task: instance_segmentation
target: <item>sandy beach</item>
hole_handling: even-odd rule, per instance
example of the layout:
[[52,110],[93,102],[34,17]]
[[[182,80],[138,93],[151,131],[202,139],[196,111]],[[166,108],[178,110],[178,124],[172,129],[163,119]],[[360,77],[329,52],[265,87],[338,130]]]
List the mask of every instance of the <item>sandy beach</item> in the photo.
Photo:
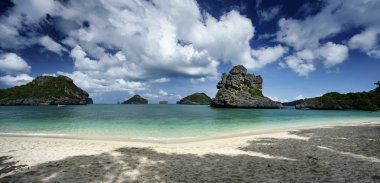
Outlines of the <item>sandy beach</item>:
[[241,135],[188,142],[173,142],[167,143],[148,141],[120,141],[31,137],[18,137],[6,136],[0,137],[0,182],[380,182],[380,121],[373,121],[351,124],[344,124],[303,129],[278,131],[256,135]]

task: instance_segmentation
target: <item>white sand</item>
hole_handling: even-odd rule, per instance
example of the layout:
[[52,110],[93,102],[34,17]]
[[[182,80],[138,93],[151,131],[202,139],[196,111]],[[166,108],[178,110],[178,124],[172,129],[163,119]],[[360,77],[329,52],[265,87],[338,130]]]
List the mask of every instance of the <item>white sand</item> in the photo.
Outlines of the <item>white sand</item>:
[[[107,152],[111,152],[116,149],[123,147],[151,148],[156,151],[162,153],[177,153],[202,155],[210,153],[215,153],[228,155],[247,154],[245,151],[238,150],[238,148],[246,146],[248,141],[263,138],[277,138],[282,139],[287,138],[308,139],[306,138],[288,134],[289,129],[280,129],[275,131],[265,132],[261,134],[251,135],[253,134],[240,134],[201,140],[193,142],[187,142],[183,140],[166,142],[167,141],[122,141],[100,140],[55,138],[43,137],[28,137],[6,136],[0,136],[0,156],[11,156],[21,164],[25,164],[31,166],[45,162],[58,160],[72,156],[83,155],[92,155]],[[380,120],[367,122],[349,123],[343,123],[331,125],[300,127],[292,130],[315,128],[328,128],[334,126],[345,125],[376,124],[380,124]],[[262,154],[254,154],[260,156],[269,157]]]
[[[194,142],[173,141],[169,142],[150,142],[116,141],[94,140],[67,139],[61,138],[31,137],[20,137],[4,136],[0,137],[0,156],[9,156],[13,158],[8,161],[17,161],[17,165],[25,165],[31,167],[48,162],[62,160],[66,158],[82,155],[98,155],[105,153],[116,158],[121,154],[115,150],[121,148],[128,148],[132,147],[141,148],[150,148],[158,153],[171,154],[192,154],[201,157],[208,154],[216,154],[233,156],[242,155],[272,159],[276,159],[294,161],[290,158],[281,156],[275,156],[259,152],[251,151],[244,151],[239,148],[247,146],[249,141],[268,138],[283,139],[291,139],[308,140],[308,138],[289,134],[286,129],[278,131],[265,133],[257,135],[248,134],[231,136],[211,139],[202,140]],[[380,120],[378,121],[365,122],[346,124],[340,124],[344,126],[366,124],[380,124]],[[23,168],[12,172],[0,175],[0,178],[9,175],[25,170],[28,168]],[[128,177],[133,177],[134,171],[127,171]],[[142,163],[146,160],[142,159],[139,163]],[[335,126],[339,124],[334,124]]]

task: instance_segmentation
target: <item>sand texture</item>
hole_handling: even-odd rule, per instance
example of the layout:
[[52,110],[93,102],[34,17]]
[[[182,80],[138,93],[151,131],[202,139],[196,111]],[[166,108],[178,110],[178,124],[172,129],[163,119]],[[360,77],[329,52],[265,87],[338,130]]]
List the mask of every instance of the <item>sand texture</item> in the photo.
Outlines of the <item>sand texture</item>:
[[308,129],[265,134],[253,136],[234,137],[196,142],[163,144],[157,143],[127,142],[40,138],[14,137],[0,137],[0,182],[192,182],[334,182],[380,182],[380,122],[351,125]]

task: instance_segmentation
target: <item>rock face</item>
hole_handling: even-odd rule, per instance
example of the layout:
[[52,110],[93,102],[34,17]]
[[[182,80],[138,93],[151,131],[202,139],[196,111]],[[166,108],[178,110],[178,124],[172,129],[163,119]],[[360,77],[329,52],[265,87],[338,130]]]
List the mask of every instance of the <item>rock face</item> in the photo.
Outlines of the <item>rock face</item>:
[[134,95],[134,96],[127,100],[122,103],[123,104],[148,104],[148,100],[144,98],[143,98],[139,95]]
[[192,94],[183,98],[179,101],[178,100],[178,104],[196,105],[209,105],[211,101],[211,98],[204,93],[195,93],[193,94]]
[[92,104],[93,102],[91,98],[89,98],[89,94],[74,84],[72,79],[65,76],[60,76],[56,77],[50,76],[39,76],[29,83],[23,85],[5,89],[0,89],[0,105],[55,105],[59,104],[70,105],[79,105]]
[[222,80],[218,82],[217,87],[218,91],[215,98],[212,100],[210,105],[213,107],[228,108],[282,108],[281,104],[273,101],[262,94],[262,85],[263,81],[260,75],[256,76],[253,74],[247,74],[247,69],[241,65],[237,65],[232,68],[228,74],[223,73],[221,78]]

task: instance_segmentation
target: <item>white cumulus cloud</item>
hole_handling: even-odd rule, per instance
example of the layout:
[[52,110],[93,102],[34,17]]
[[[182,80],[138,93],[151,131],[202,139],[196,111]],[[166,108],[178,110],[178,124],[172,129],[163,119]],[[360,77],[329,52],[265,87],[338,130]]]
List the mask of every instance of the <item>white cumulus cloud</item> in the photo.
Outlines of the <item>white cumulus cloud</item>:
[[320,55],[323,59],[323,63],[326,68],[330,68],[334,66],[343,62],[348,56],[348,48],[344,45],[337,44],[330,42],[327,43],[318,49],[319,56]]
[[316,70],[316,69],[312,61],[307,60],[294,56],[289,56],[285,58],[285,62],[287,66],[297,73],[298,75],[303,76],[308,76],[308,74]]
[[67,50],[63,47],[63,46],[56,42],[50,37],[46,35],[44,36],[39,39],[39,43],[43,46],[48,50],[58,54],[58,55],[62,55],[62,52]]
[[0,55],[0,71],[10,74],[15,73],[26,73],[30,72],[31,66],[29,66],[27,62],[15,53],[6,53]]
[[25,84],[33,80],[33,78],[27,74],[19,74],[14,76],[10,75],[1,76],[0,79],[0,83],[2,83],[9,86],[16,86]]
[[[41,1],[35,0],[29,1],[15,0],[15,6],[8,10],[9,16],[0,18],[1,46],[5,48],[17,49],[33,44],[40,44],[48,50],[61,55],[67,52],[74,62],[74,72],[63,74],[71,76],[78,85],[93,91],[132,90],[131,86],[136,86],[136,89],[146,88],[148,84],[168,82],[173,77],[183,77],[195,80],[202,80],[218,76],[218,67],[221,62],[234,65],[242,64],[250,69],[261,68],[277,60],[286,52],[286,48],[280,46],[260,48],[256,50],[251,48],[250,41],[254,37],[255,29],[250,19],[241,14],[236,9],[224,13],[219,17],[215,17],[200,8],[195,0],[172,1],[160,0],[147,1],[143,0],[129,1],[68,1],[64,2],[51,0]],[[49,22],[62,34],[59,38],[41,34],[37,31],[46,21],[46,14],[58,21]],[[264,16],[269,19],[277,14],[280,8],[273,8],[270,13]],[[28,35],[19,34],[20,30],[27,26],[31,30]],[[135,85],[131,83],[139,83],[142,85]],[[105,78],[109,82],[104,82]]]
[[276,45],[278,46],[270,47],[260,48],[252,51],[251,53],[254,60],[254,62],[251,62],[250,66],[252,67],[250,68],[261,68],[271,63],[276,61],[282,57],[288,50],[287,48],[280,45]]
[[352,49],[356,49],[360,50],[364,52],[369,56],[377,58],[380,58],[379,49],[380,51],[379,47],[378,42],[380,34],[380,29],[368,28],[368,29],[351,37],[348,43],[349,47]]
[[[380,21],[378,21],[378,10],[380,7],[380,1],[374,0],[328,0],[323,8],[317,14],[308,16],[304,19],[285,18],[281,18],[278,23],[279,29],[277,32],[276,40],[287,45],[295,50],[292,56],[287,58],[286,65],[299,74],[306,76],[311,72],[315,71],[317,62],[321,60],[325,68],[330,68],[342,63],[348,58],[348,47],[352,49],[358,49],[365,52],[371,57],[378,57],[380,48],[377,38],[380,25]],[[348,42],[348,45],[334,43],[327,40],[351,28],[365,28],[363,32],[353,36]],[[281,63],[283,68],[284,63]]]
[[293,99],[298,100],[305,99],[307,97],[305,97],[301,94],[298,95]]
[[163,96],[167,96],[169,94],[167,92],[161,89],[159,90],[159,94]]

